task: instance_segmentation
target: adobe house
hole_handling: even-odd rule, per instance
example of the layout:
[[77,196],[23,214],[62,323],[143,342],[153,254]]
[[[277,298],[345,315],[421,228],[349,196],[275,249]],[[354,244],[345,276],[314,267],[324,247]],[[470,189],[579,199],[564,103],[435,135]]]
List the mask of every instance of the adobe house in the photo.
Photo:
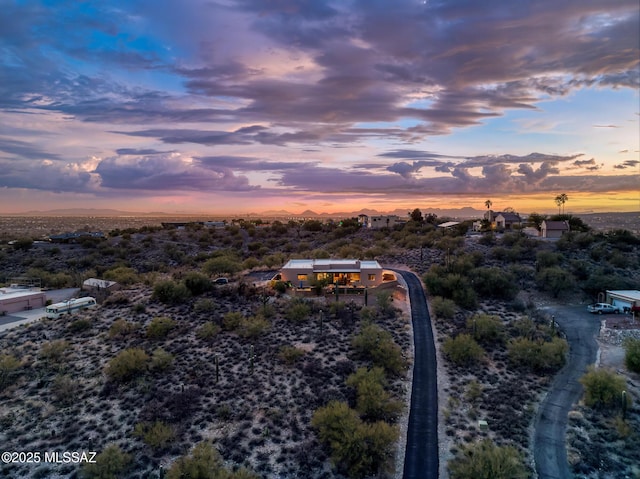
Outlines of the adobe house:
[[328,280],[328,284],[337,284],[349,286],[370,287],[375,287],[379,285],[385,280],[396,279],[389,277],[385,277],[385,273],[379,263],[375,260],[339,259],[292,259],[285,264],[281,271],[281,280],[292,284],[298,287],[309,287],[314,280]]
[[552,221],[544,220],[541,225],[541,237],[546,238],[556,239],[562,237],[563,234],[570,231],[569,225],[567,221]]

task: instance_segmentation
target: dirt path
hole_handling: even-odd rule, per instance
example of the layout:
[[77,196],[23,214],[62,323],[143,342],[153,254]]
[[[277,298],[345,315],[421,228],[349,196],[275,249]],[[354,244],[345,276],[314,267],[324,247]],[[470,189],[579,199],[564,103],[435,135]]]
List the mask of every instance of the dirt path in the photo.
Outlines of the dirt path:
[[582,395],[582,387],[578,380],[586,372],[587,366],[595,362],[598,349],[596,339],[600,326],[600,318],[587,313],[583,305],[575,306],[554,305],[541,308],[550,315],[554,315],[557,323],[565,334],[570,347],[567,363],[555,378],[547,395],[540,407],[536,416],[533,448],[538,479],[569,479],[573,477],[568,465],[565,441],[568,413],[572,406]]

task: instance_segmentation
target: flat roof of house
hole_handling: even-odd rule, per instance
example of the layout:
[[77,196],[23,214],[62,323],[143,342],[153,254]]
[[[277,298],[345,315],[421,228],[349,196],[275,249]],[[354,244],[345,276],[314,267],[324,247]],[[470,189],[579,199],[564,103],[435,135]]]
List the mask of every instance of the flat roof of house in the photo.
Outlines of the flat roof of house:
[[39,290],[22,290],[20,291],[0,292],[0,301],[9,299],[13,299],[23,297],[28,297],[41,296],[46,294]]
[[631,299],[635,301],[640,301],[640,291],[636,290],[607,290],[606,292],[610,294],[612,294],[626,298]]
[[460,224],[460,222],[450,221],[451,222],[447,222],[436,225],[441,228],[447,228]]
[[292,259],[287,262],[282,269],[308,269],[316,271],[335,271],[339,270],[345,272],[357,272],[363,269],[383,269],[377,261],[373,260],[341,259]]

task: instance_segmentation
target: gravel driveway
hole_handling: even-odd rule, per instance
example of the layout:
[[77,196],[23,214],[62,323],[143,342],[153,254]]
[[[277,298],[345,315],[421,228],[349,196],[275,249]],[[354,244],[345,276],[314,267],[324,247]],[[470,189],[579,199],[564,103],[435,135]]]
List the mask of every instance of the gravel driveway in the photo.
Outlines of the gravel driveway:
[[582,386],[578,380],[586,371],[588,365],[595,363],[598,347],[596,340],[600,327],[600,317],[587,312],[584,305],[554,305],[540,308],[548,314],[555,316],[555,320],[565,335],[570,347],[566,365],[556,376],[536,415],[533,448],[538,479],[571,479],[573,476],[568,465],[565,440],[568,413],[575,402],[582,396]]

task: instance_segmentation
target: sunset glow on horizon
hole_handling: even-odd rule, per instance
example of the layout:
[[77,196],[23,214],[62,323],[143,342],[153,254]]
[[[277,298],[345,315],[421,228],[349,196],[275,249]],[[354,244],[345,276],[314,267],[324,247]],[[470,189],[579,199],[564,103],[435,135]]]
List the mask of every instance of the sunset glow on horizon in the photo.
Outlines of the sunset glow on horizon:
[[382,212],[472,207],[481,211],[489,198],[498,210],[511,207],[523,213],[555,213],[554,196],[567,193],[567,213],[640,211],[640,7],[637,0],[538,2],[397,1],[197,0],[53,2],[7,2],[0,15],[0,214],[70,208],[115,209],[124,211],[232,215],[284,210],[289,212],[344,213],[368,209]]

